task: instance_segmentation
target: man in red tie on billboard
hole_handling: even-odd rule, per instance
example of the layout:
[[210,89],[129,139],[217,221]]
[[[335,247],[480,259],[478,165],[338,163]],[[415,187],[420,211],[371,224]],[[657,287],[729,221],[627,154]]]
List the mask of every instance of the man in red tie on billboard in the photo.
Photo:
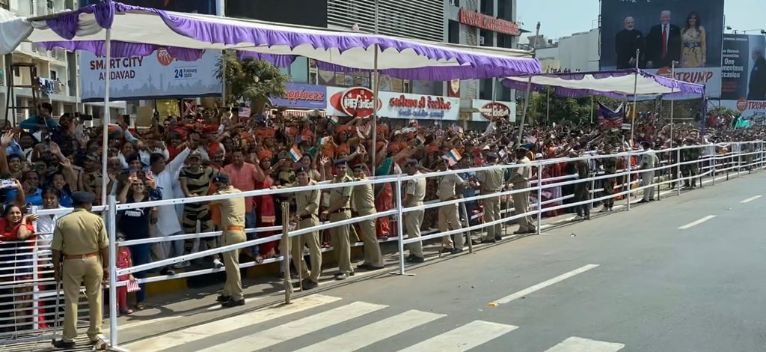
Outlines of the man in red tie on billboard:
[[653,26],[648,34],[646,47],[647,67],[654,68],[669,67],[673,61],[680,61],[682,43],[681,32],[679,27],[670,23],[671,19],[671,11],[663,10],[660,16],[660,24]]

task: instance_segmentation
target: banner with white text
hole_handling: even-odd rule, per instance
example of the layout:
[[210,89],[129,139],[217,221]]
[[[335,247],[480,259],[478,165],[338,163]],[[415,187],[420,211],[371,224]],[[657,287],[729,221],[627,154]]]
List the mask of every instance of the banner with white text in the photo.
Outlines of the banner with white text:
[[[219,51],[206,51],[197,61],[182,61],[174,59],[165,49],[155,51],[152,55],[142,57],[138,56],[122,58],[112,58],[111,63],[111,100],[132,100],[147,99],[213,96],[220,95],[222,91],[222,84],[215,76],[215,67],[220,55]],[[105,58],[86,52],[80,52],[80,73],[82,97],[82,102],[87,102],[103,100],[106,80]]]

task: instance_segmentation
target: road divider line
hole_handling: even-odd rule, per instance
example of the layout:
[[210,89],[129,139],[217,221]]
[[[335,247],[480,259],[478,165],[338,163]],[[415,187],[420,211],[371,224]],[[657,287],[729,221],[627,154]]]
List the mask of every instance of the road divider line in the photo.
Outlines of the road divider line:
[[762,195],[758,195],[751,197],[741,201],[740,203],[743,204],[745,204],[753,201],[758,199],[762,197]]
[[577,337],[569,337],[569,338],[547,350],[544,352],[616,352],[622,350],[625,346],[625,344],[600,341]]
[[433,352],[456,351],[467,351],[497,338],[517,329],[517,326],[509,325],[477,320],[426,340],[412,346],[399,351],[400,352]]
[[678,229],[681,230],[685,230],[695,226],[699,225],[712,219],[716,217],[715,215],[709,215],[702,218],[687,224],[679,227]]
[[560,282],[577,275],[586,272],[599,266],[598,264],[589,264],[584,266],[535,285],[499,299],[490,303],[490,306],[495,306],[501,304],[506,304],[515,300],[526,296],[542,289]]

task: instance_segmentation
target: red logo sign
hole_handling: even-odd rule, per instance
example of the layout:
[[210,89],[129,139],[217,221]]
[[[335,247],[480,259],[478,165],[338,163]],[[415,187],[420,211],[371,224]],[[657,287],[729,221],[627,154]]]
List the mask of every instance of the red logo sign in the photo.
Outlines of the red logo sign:
[[173,62],[174,58],[168,53],[167,49],[162,48],[164,49],[161,49],[157,50],[157,58],[159,63],[164,66],[168,66],[169,65]]
[[493,103],[491,102],[484,105],[480,110],[482,116],[488,119],[494,116],[496,117],[501,116],[506,116],[510,115],[510,109],[506,105],[499,103],[495,102]]
[[478,12],[468,10],[461,8],[459,11],[459,23],[492,31],[516,36],[520,35],[520,31],[516,23],[482,14]]
[[331,103],[334,107],[350,116],[356,116],[364,118],[372,115],[382,106],[379,99],[376,105],[374,102],[374,94],[372,90],[360,87],[354,87],[343,92],[334,94],[331,98]]

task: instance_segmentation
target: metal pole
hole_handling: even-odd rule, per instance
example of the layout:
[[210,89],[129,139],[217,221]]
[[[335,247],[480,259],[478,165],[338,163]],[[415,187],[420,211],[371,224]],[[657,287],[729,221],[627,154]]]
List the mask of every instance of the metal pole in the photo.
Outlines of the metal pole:
[[[372,130],[371,161],[371,165],[370,172],[373,177],[375,176],[377,161],[377,114],[378,110],[377,107],[380,83],[378,67],[378,51],[379,47],[376,43],[373,47],[374,49],[374,68],[373,75],[374,79],[373,96],[373,110],[371,132]],[[377,2],[376,0],[376,31],[377,29]]]
[[[35,284],[33,287],[33,298],[32,303],[33,315],[33,329],[39,329],[39,322],[41,314],[37,313],[39,312],[40,299],[39,294],[39,285]],[[39,257],[37,241],[34,241],[33,245],[32,262],[32,270],[33,280],[39,280],[39,271],[38,267]],[[46,315],[43,312],[42,316]],[[37,211],[34,209],[33,213]]]
[[542,177],[544,166],[542,163],[538,166],[537,185],[537,219],[536,234],[539,235],[541,234],[542,214]]
[[529,101],[531,93],[530,94],[531,88],[532,77],[530,74],[528,81],[525,100],[522,117],[521,122],[519,126],[519,130],[518,143],[521,144],[522,142],[524,125],[526,117],[528,110]]
[[[289,202],[281,202],[282,218],[282,240],[283,262],[284,277],[283,282],[285,289],[285,304],[290,304],[293,291],[291,280],[290,267],[290,238],[288,233],[289,229]],[[296,269],[300,271],[300,268]],[[312,270],[316,270],[313,267]]]
[[546,126],[549,122],[550,110],[550,88],[546,89],[547,94],[546,111]]
[[[397,221],[398,237],[399,257],[400,271],[400,275],[405,275],[404,249],[403,220],[402,193],[402,188],[401,175],[398,174],[396,184],[396,203],[398,214]],[[470,235],[469,238],[470,241]]]
[[594,111],[594,107],[595,101],[594,103],[595,98],[596,97],[592,96],[590,110],[590,124],[594,123],[593,122]]
[[[102,141],[102,183],[101,192],[102,190],[101,201],[102,205],[106,204],[108,192],[107,191],[109,178],[107,165],[108,163],[108,127],[111,121],[110,108],[111,66],[111,29],[107,27],[106,31],[105,48],[106,52],[105,57],[105,72],[106,76],[105,81],[104,106],[104,115],[102,121],[102,134],[103,132]],[[114,214],[110,214],[112,217]]]
[[[226,92],[227,88],[225,71],[226,73],[226,62],[225,57],[222,63],[223,74],[222,81],[222,102],[223,106],[227,106],[226,99]],[[216,14],[221,17],[225,17],[225,0],[216,0]],[[226,55],[226,50],[221,50],[222,57]]]
[[116,262],[117,256],[116,231],[116,196],[112,195],[108,197],[107,224],[107,229],[109,237],[109,311],[110,331],[109,335],[111,348],[118,346],[118,331],[117,286]]
[[678,186],[677,189],[677,193],[680,197],[681,193],[681,189],[684,181],[683,178],[681,171],[681,149],[677,149],[677,161],[676,165],[677,177],[677,182]]
[[628,150],[627,163],[627,191],[626,195],[627,203],[626,207],[629,212],[631,208],[631,170],[632,169],[631,165],[631,161],[632,147]]
[[716,161],[717,163],[716,157],[717,159],[716,149],[717,148],[713,147],[713,151],[711,160],[712,168],[712,183],[713,187],[715,185],[716,175]]
[[[674,125],[673,127],[674,119],[674,101],[671,96],[670,105],[670,143],[669,148],[673,148],[673,131]],[[674,60],[672,61],[671,70],[671,78],[675,80],[675,67],[676,61]],[[671,87],[671,94],[672,96],[673,90],[674,92],[674,87]]]
[[[631,149],[634,145],[634,129],[636,123],[637,103],[637,87],[639,71],[639,67],[638,65],[639,59],[636,60],[635,72],[633,102],[633,108],[631,122],[630,143]],[[640,49],[636,49],[636,58],[640,57]]]

